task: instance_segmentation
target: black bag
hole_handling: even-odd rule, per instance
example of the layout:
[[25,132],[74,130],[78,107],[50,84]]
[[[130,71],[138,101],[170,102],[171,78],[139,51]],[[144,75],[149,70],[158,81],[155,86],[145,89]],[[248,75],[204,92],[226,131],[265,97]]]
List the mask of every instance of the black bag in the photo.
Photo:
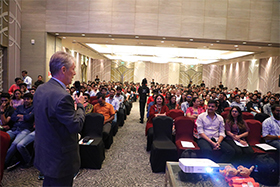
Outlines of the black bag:
[[252,174],[253,178],[258,182],[264,185],[277,185],[279,180],[279,169],[277,164],[273,158],[272,158],[267,154],[264,154],[256,156],[255,161],[255,168],[253,173]]

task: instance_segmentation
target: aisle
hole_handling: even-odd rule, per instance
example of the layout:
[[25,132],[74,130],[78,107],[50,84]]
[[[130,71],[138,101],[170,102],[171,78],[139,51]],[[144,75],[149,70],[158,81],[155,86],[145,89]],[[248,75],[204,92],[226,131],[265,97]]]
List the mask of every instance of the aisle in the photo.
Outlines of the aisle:
[[[149,161],[149,154],[146,150],[146,138],[144,134],[145,124],[139,123],[139,107],[138,102],[134,102],[131,113],[128,117],[123,127],[119,128],[119,130],[110,149],[105,152],[106,157],[100,170],[85,169],[81,169],[79,175],[74,182],[74,186],[96,186],[105,187],[118,186],[122,187],[143,186],[164,186],[164,174],[162,173],[158,174],[152,173]],[[37,180],[38,169],[34,168],[32,168],[22,171],[19,169],[9,172],[5,171],[2,183],[5,186],[38,186],[42,185],[42,181]]]

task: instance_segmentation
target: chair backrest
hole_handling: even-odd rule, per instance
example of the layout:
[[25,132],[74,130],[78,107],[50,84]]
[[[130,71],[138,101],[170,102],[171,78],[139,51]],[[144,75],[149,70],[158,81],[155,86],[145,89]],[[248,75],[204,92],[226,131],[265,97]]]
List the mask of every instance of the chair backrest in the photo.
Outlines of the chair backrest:
[[254,119],[254,115],[252,113],[248,112],[242,112],[243,120]]
[[254,119],[260,121],[261,123],[266,119],[270,117],[268,114],[262,113],[257,113],[254,117]]
[[90,114],[86,114],[85,118],[85,122],[81,133],[82,137],[88,136],[93,137],[102,137],[103,126],[104,120],[104,116],[102,114],[96,113],[88,113]]
[[159,140],[166,140],[170,139],[172,142],[172,133],[173,119],[171,117],[167,116],[160,116],[153,118],[153,139],[154,141]]
[[225,111],[221,113],[222,118],[223,116],[224,121],[227,119],[229,112],[230,111]]
[[190,118],[185,116],[180,116],[182,117],[177,117],[174,122],[176,131],[175,141],[176,141],[183,138],[184,140],[188,140],[193,141],[194,137],[193,139],[194,120]]
[[97,96],[91,96],[89,102],[90,103],[91,103],[95,100],[97,100]]
[[254,145],[260,143],[261,139],[262,131],[262,123],[258,121],[253,119],[248,119],[250,120],[245,120],[245,121],[247,124],[250,130],[248,136],[247,135],[247,140],[250,146]]
[[167,116],[172,117],[170,118],[176,119],[177,117],[184,116],[184,112],[182,110],[178,109],[171,109],[167,114]]
[[227,107],[223,109],[225,110],[223,111],[230,111],[232,107]]

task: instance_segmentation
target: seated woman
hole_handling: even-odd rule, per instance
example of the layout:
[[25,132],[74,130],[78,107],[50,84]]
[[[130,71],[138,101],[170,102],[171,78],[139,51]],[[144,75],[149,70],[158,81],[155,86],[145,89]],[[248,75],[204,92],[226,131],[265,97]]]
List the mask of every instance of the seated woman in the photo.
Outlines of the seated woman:
[[191,118],[194,119],[195,124],[194,127],[193,134],[195,138],[198,138],[198,135],[196,122],[198,115],[206,111],[204,109],[203,107],[200,107],[200,98],[196,97],[195,96],[192,100],[192,106],[187,108],[186,115],[186,116]]
[[179,104],[176,103],[176,96],[174,95],[172,95],[168,104],[166,106],[170,109],[168,110],[175,109],[179,109]]
[[164,101],[164,97],[162,95],[158,95],[155,97],[155,101],[154,105],[152,105],[149,111],[149,118],[146,125],[147,144],[147,151],[150,151],[152,143],[153,137],[153,118],[157,117],[158,116],[165,116],[169,110],[169,108],[165,105]]
[[[250,166],[250,161],[254,152],[253,150],[246,141],[245,139],[248,135],[249,129],[245,121],[243,120],[242,115],[241,109],[237,106],[233,106],[230,111],[225,125],[226,137],[226,142],[234,148],[236,154],[235,155],[235,164],[242,164],[246,166]],[[244,146],[237,145],[240,144]]]
[[84,93],[84,96],[85,100],[83,105],[84,105],[86,115],[87,114],[92,113],[93,109],[93,105],[89,103],[90,97],[91,96],[87,93]]
[[13,94],[12,101],[11,99],[10,105],[16,109],[19,105],[23,105],[24,103],[24,101],[22,97],[22,93],[20,89],[16,89]]

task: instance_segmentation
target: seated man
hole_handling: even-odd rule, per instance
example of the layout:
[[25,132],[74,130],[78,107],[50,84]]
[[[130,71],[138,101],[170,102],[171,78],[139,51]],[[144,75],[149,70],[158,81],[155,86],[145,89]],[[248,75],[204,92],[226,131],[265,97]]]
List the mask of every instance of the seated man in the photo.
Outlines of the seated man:
[[11,106],[10,105],[10,94],[8,93],[2,93],[1,96],[1,104],[0,109],[1,109],[0,126],[0,130],[5,132],[9,130],[10,130],[11,126],[12,128],[13,123],[11,119],[12,114],[13,114],[15,109]]
[[274,105],[276,100],[275,97],[270,97],[269,99],[269,103],[265,104],[263,107],[263,113],[268,114],[270,116],[272,116],[271,106],[273,106]]
[[23,95],[24,101],[24,105],[21,105],[17,107],[17,108],[11,117],[11,121],[15,122],[11,130],[7,131],[7,132],[10,136],[12,143],[9,149],[8,150],[5,161],[5,165],[8,166],[12,157],[13,157],[17,150],[17,146],[20,141],[32,131],[33,127],[34,119],[33,100],[33,96],[31,93],[27,93]]
[[114,118],[115,112],[113,106],[110,104],[105,102],[105,95],[103,94],[98,94],[97,99],[98,97],[98,103],[95,105],[94,106],[93,113],[99,113],[103,115],[104,117],[103,135],[103,139],[104,143],[106,142],[109,137],[111,129],[111,124]]
[[219,105],[216,112],[219,114],[221,114],[224,110],[225,108],[229,107],[229,105],[227,101],[226,100],[227,98],[225,93],[223,92],[219,94],[219,100],[218,98],[219,102]]
[[108,96],[105,100],[106,102],[111,104],[113,106],[115,113],[114,120],[111,122],[115,123],[113,124],[116,125],[117,119],[117,113],[119,109],[119,101],[114,97],[115,95],[115,90],[113,89],[111,89],[110,92],[109,98]]
[[235,95],[234,99],[236,100],[232,102],[230,106],[230,107],[237,106],[242,110],[240,111],[245,111],[245,107],[246,108],[244,103],[241,103],[240,98],[240,96],[239,95]]
[[265,120],[262,124],[262,135],[267,143],[276,148],[277,148],[277,150],[280,154],[280,105],[278,104],[276,104],[271,107],[272,113],[273,115]]
[[252,98],[252,100],[247,103],[247,111],[252,113],[254,115],[258,114],[256,113],[261,113],[261,106],[257,99],[257,94],[254,94]]
[[220,158],[219,159],[215,159],[215,161],[220,162],[230,162],[233,157],[234,157],[235,151],[229,144],[224,141],[225,136],[225,130],[223,117],[219,115],[215,113],[215,112],[217,108],[217,102],[213,100],[209,100],[207,108],[207,111],[199,115],[196,122],[197,124],[198,137],[197,142],[201,150],[202,156],[208,158],[212,160],[214,159],[213,154],[213,150],[218,150],[222,152],[222,154]]

